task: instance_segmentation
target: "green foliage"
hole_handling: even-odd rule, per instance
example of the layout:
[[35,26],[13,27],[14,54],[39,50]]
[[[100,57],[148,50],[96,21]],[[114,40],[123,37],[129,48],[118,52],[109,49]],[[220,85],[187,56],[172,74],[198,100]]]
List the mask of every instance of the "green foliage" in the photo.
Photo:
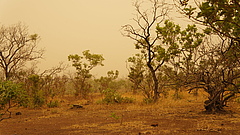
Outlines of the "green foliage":
[[116,90],[108,89],[107,89],[103,91],[104,97],[101,102],[106,104],[121,103],[133,103],[135,99],[127,97],[122,97],[119,93],[118,94]]
[[17,105],[15,104],[22,106],[26,106],[27,102],[28,104],[27,94],[25,90],[23,89],[21,84],[19,84],[9,81],[3,81],[5,82],[0,82],[0,106],[1,104],[0,108],[5,108],[7,104],[9,109],[10,107],[11,109],[12,105]]
[[[240,29],[239,23],[240,23],[239,15],[240,7],[238,0],[206,0],[204,1],[194,2],[190,2],[182,5],[182,11],[192,19],[206,26],[203,31],[204,33],[208,35],[206,39],[206,44],[199,44],[202,46],[194,48],[191,48],[192,44],[194,46],[202,42],[201,35],[199,39],[196,37],[199,36],[195,34],[196,41],[192,43],[191,38],[186,37],[185,42],[188,44],[184,45],[187,50],[187,55],[185,52],[181,62],[179,62],[179,69],[185,77],[184,83],[192,87],[190,90],[191,93],[194,89],[201,88],[206,91],[209,95],[208,100],[204,102],[206,111],[211,112],[215,112],[222,111],[228,100],[235,96],[235,94],[239,92],[239,86],[237,85],[239,76],[239,47],[240,39],[239,35]],[[212,39],[214,33],[214,41],[210,40]],[[195,33],[192,28],[192,33]]]
[[32,101],[34,109],[36,107],[42,107],[45,103],[45,98],[42,90],[37,91],[34,95],[33,94]]
[[[102,66],[104,66],[102,62],[103,62],[104,59],[102,55],[96,54],[91,54],[89,50],[87,50],[82,52],[83,54],[83,56],[80,56],[76,54],[74,55],[69,55],[68,58],[69,61],[72,61],[72,66],[76,68],[77,72],[78,75],[83,76],[87,78],[89,78],[93,75],[90,74],[90,70],[95,67],[99,65]],[[84,63],[84,58],[87,61],[85,62]]]
[[34,34],[29,36],[31,38],[29,39],[35,41],[39,38],[38,34]]
[[119,116],[115,113],[113,113],[115,112],[111,113],[110,117],[111,117],[117,120],[121,118],[121,116]]
[[76,76],[73,80],[74,85],[76,92],[75,94],[76,96],[79,95],[84,98],[86,98],[87,94],[89,93],[89,89],[91,86],[87,81],[88,79],[92,77],[92,75],[90,72],[94,67],[99,66],[97,65],[103,66],[103,63],[102,63],[104,59],[102,55],[96,54],[91,54],[89,50],[87,50],[82,52],[83,54],[83,56],[80,56],[76,54],[74,55],[69,55],[67,59],[73,63],[72,66],[75,67],[77,75]]
[[203,24],[207,26],[208,28],[213,30],[214,32],[224,36],[235,40],[240,41],[239,35],[240,31],[240,25],[239,27],[240,19],[240,15],[239,13],[240,9],[240,5],[238,0],[207,0],[199,2],[197,5],[187,4],[189,6],[186,6],[182,7],[185,14],[192,18],[196,21],[198,21]]
[[122,125],[123,121],[123,115],[121,116],[117,115],[114,111],[113,113],[111,113],[110,117],[116,120],[120,120],[118,119],[122,120],[120,121],[120,125]]
[[179,48],[179,46],[176,41],[179,39],[180,32],[180,26],[178,25],[173,24],[175,23],[168,21],[170,20],[166,20],[164,24],[166,25],[164,27],[160,27],[160,24],[158,24],[156,28],[159,35],[159,39],[162,43],[159,47],[158,45],[156,49],[158,53],[157,57],[158,61],[163,60],[167,61],[171,58],[179,54],[180,53]]
[[178,77],[179,76],[184,74],[180,72],[181,68],[186,69],[189,71],[193,69],[193,65],[194,67],[195,63],[191,61],[193,61],[196,52],[195,50],[202,44],[204,36],[206,36],[202,33],[198,32],[196,25],[189,25],[184,29],[182,31],[179,25],[175,25],[174,23],[167,20],[165,22],[165,26],[161,27],[158,24],[157,28],[157,32],[158,32],[161,39],[162,43],[167,45],[169,47],[164,50],[165,59],[166,59],[173,65],[174,69],[171,66],[166,68],[162,68],[167,76],[171,78],[172,82],[176,82],[176,86],[181,86],[180,82],[184,82]]
[[42,90],[41,89],[43,85],[43,81],[41,77],[39,75],[35,74],[28,76],[29,85],[28,83],[29,94],[30,96],[29,95],[30,102],[29,106],[33,108],[38,107],[40,107],[44,105],[45,104],[45,100],[44,91]]
[[65,92],[65,86],[68,79],[65,75],[61,77],[57,75],[62,69],[61,67],[57,67],[49,70],[45,70],[42,74],[38,75],[33,72],[31,74],[24,77],[24,78],[28,77],[26,78],[28,79],[24,79],[24,87],[26,90],[29,97],[29,102],[28,106],[32,108],[35,108],[40,107],[48,103],[48,99],[52,99],[51,100],[56,96],[63,96]]
[[122,99],[121,95],[116,92],[116,90],[108,89],[107,89],[103,91],[104,96],[103,103],[108,103],[106,104],[111,103],[120,103]]
[[212,33],[212,29],[208,27],[205,29],[204,28],[204,33],[208,35],[210,35]]
[[165,25],[164,27],[160,27],[159,23],[156,29],[157,29],[157,33],[159,34],[159,38],[160,40],[163,44],[163,46],[168,46],[168,48],[167,49],[159,48],[161,53],[160,54],[162,55],[159,55],[160,59],[161,59],[165,58],[166,60],[170,58],[174,58],[174,57],[179,55],[180,54],[182,49],[189,52],[193,50],[195,48],[199,46],[202,42],[204,35],[204,34],[197,32],[197,28],[196,25],[188,25],[186,29],[182,31],[179,25],[176,25],[168,20],[165,21]]
[[58,107],[59,105],[59,101],[57,100],[51,100],[48,104],[47,102],[47,106],[50,108]]
[[133,57],[128,58],[128,62],[132,65],[130,65],[129,74],[128,76],[129,80],[133,83],[132,90],[133,88],[133,93],[137,93],[137,90],[141,89],[141,84],[144,79],[144,73],[146,69],[146,66],[144,60],[144,56],[140,54],[135,54],[135,56],[131,56]]
[[101,91],[99,92],[101,92],[106,89],[110,88],[111,89],[115,89],[116,87],[116,83],[113,81],[116,80],[118,78],[119,72],[117,69],[115,72],[111,70],[112,71],[108,71],[107,74],[107,76],[105,77],[102,76],[98,79],[93,80],[101,85],[100,86],[98,89]]
[[30,80],[31,86],[33,93],[38,90],[39,86],[41,82],[40,83],[41,79],[40,76],[36,74],[32,74],[34,75],[30,75],[28,78],[29,82]]
[[152,98],[144,98],[143,101],[144,103],[149,104],[154,103],[154,99]]
[[[135,89],[141,87],[148,100],[149,99],[154,98],[156,101],[160,94],[165,95],[166,93],[162,88],[166,84],[162,83],[167,81],[161,78],[167,78],[168,73],[163,73],[163,66],[165,65],[174,64],[174,69],[185,68],[190,69],[195,64],[190,60],[192,60],[195,52],[193,51],[201,45],[203,41],[204,35],[203,33],[198,32],[196,25],[189,25],[184,29],[182,31],[181,27],[168,20],[166,20],[163,25],[163,27],[161,23],[157,24],[156,28],[156,32],[157,38],[153,38],[149,31],[146,35],[142,34],[148,30],[140,25],[140,29],[144,31],[141,33],[137,30],[127,31],[131,34],[127,36],[131,38],[138,42],[135,45],[137,49],[141,50],[141,54],[135,56],[128,59],[128,60],[132,65],[130,68],[129,76],[128,76],[135,85]],[[189,16],[195,10],[194,8],[189,10]],[[172,73],[173,76],[181,73],[177,71]],[[148,67],[147,71],[144,67],[144,65]],[[144,20],[148,26],[147,20]],[[177,80],[173,78],[173,82]],[[133,29],[133,27],[130,28]],[[136,36],[136,38],[133,37]]]

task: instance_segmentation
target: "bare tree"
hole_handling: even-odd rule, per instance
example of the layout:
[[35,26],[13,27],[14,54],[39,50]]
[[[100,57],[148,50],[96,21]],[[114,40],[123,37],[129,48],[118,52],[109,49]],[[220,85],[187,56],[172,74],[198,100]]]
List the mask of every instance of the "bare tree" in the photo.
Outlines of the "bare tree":
[[147,0],[149,1],[151,5],[151,9],[143,11],[141,5],[144,3],[136,2],[134,5],[136,12],[136,17],[132,19],[136,24],[138,26],[130,25],[130,24],[123,26],[123,35],[135,41],[136,43],[136,49],[140,49],[142,53],[143,53],[147,60],[146,62],[151,74],[154,84],[153,93],[154,91],[154,96],[153,98],[155,102],[159,97],[159,82],[156,73],[159,68],[164,64],[165,60],[163,59],[158,59],[158,52],[157,52],[159,45],[156,43],[159,38],[158,33],[156,33],[156,28],[157,24],[162,23],[167,15],[170,9],[168,4],[163,1],[157,0]]
[[0,69],[1,67],[4,72],[5,80],[9,80],[14,73],[16,71],[23,67],[26,63],[27,62],[42,58],[44,50],[42,49],[37,49],[37,43],[40,37],[36,34],[31,35],[28,33],[28,29],[27,26],[23,25],[20,23],[7,27],[3,26],[0,29]]

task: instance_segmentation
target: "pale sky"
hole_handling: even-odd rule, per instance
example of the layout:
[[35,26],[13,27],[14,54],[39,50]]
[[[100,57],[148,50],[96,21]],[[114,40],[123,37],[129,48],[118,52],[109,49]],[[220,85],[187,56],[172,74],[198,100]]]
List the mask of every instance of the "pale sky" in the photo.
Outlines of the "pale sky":
[[6,25],[6,26],[20,22],[28,26],[31,34],[37,33],[42,38],[38,44],[39,48],[45,48],[46,52],[45,53],[44,58],[38,66],[43,70],[48,69],[54,66],[58,65],[58,63],[62,61],[68,64],[72,64],[67,60],[67,56],[71,54],[77,54],[82,55],[82,51],[89,49],[91,53],[102,54],[105,59],[104,63],[105,67],[96,67],[92,73],[97,76],[106,76],[106,72],[110,70],[119,70],[122,77],[126,77],[128,73],[125,61],[131,56],[136,53],[134,46],[134,42],[130,39],[122,36],[120,32],[121,26],[131,23],[131,19],[133,18],[134,8],[132,5],[133,0],[0,0],[0,25]]

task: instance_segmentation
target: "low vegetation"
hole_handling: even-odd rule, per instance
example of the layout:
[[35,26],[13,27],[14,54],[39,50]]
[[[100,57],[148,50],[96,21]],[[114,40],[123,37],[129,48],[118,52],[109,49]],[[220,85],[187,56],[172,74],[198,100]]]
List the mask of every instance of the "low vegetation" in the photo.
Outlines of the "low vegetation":
[[115,90],[109,89],[105,89],[107,90],[102,91],[102,93],[104,96],[104,98],[99,102],[102,103],[107,104],[111,103],[109,104],[114,103],[133,103],[135,99],[130,97],[124,97],[121,95]]
[[[42,72],[38,71],[36,64],[28,67],[29,63],[41,59],[45,50],[37,48],[37,44],[40,37],[36,34],[29,34],[26,26],[19,24],[7,27],[3,26],[0,29],[0,67],[2,75],[0,79],[0,121],[11,118],[12,114],[11,109],[24,107],[26,109],[58,109],[66,104],[63,98],[70,97],[68,106],[77,106],[75,110],[83,109],[85,105],[92,104],[98,106],[125,106],[123,105],[154,106],[169,105],[169,107],[177,107],[171,104],[180,101],[186,104],[197,105],[202,105],[202,111],[212,114],[221,113],[231,113],[227,107],[230,103],[235,104],[240,102],[239,94],[240,92],[240,29],[239,13],[240,9],[239,2],[226,0],[209,0],[201,1],[196,5],[190,0],[186,0],[174,1],[174,4],[168,4],[159,0],[147,0],[143,2],[137,1],[134,5],[136,12],[136,16],[133,20],[133,24],[127,24],[122,27],[122,34],[135,42],[135,48],[140,52],[135,54],[127,59],[127,66],[129,73],[127,78],[119,78],[119,70],[113,70],[107,71],[107,76],[96,77],[91,73],[92,69],[102,66],[105,59],[102,54],[98,54],[92,53],[88,50],[83,51],[82,54],[77,54],[66,56],[75,70],[74,73],[64,74],[64,71],[69,67],[61,63],[57,66]],[[169,13],[175,6],[183,15],[202,25],[189,25],[182,27],[168,18]],[[121,119],[121,126],[124,122],[125,116],[112,112],[110,117],[116,120]],[[197,99],[200,95],[202,100],[197,100],[187,99],[193,95]],[[142,4],[147,4],[150,9],[143,9]],[[85,103],[75,103],[79,100],[89,101]],[[58,111],[53,110],[54,114],[58,114]],[[95,95],[99,96],[96,101]],[[159,124],[152,124],[156,127]],[[157,117],[155,113],[153,117]],[[142,98],[135,98],[138,96]]]

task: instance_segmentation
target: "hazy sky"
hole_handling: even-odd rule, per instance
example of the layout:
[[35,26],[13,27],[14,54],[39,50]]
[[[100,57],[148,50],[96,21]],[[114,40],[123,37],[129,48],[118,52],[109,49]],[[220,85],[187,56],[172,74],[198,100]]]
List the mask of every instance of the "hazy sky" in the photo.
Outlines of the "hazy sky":
[[133,18],[134,9],[132,5],[133,0],[0,0],[0,25],[9,25],[21,22],[28,26],[29,26],[29,33],[37,33],[41,38],[39,45],[40,48],[45,48],[46,51],[43,59],[39,65],[39,68],[43,69],[47,69],[57,65],[62,61],[71,64],[67,59],[68,54],[77,54],[81,55],[83,51],[89,49],[92,53],[103,54],[104,60],[105,67],[96,67],[93,72],[93,74],[98,76],[103,75],[105,76],[107,71],[112,70],[120,70],[120,76],[127,76],[127,70],[125,61],[136,52],[132,40],[122,36],[120,32],[121,27],[125,24],[131,23],[131,18]]

